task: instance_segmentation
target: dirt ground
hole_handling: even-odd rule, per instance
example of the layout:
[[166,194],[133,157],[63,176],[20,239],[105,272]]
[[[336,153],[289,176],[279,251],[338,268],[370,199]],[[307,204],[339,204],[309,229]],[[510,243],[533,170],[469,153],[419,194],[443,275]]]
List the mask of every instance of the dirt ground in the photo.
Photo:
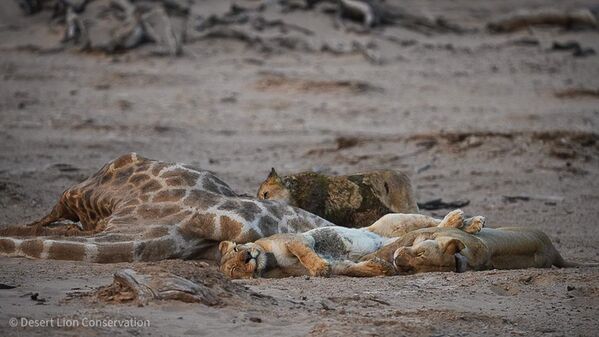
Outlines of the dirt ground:
[[[115,56],[56,49],[61,33],[43,14],[24,18],[11,0],[0,2],[0,226],[25,223],[48,212],[62,190],[92,174],[107,161],[131,150],[150,158],[189,163],[215,172],[237,191],[253,195],[273,165],[281,174],[309,170],[340,174],[380,168],[404,169],[412,178],[420,202],[437,198],[471,200],[463,210],[470,215],[486,215],[490,227],[513,225],[539,228],[546,232],[566,259],[581,263],[599,263],[599,104],[599,56],[575,57],[571,52],[550,50],[553,43],[574,40],[599,52],[598,30],[567,31],[546,27],[494,35],[481,30],[464,34],[421,34],[392,26],[384,34],[399,36],[407,43],[387,43],[376,40],[382,64],[369,63],[361,53],[332,54],[295,51],[264,53],[243,42],[215,39],[187,43],[180,58],[154,57],[139,49]],[[111,282],[114,271],[126,267],[144,267],[143,263],[106,265],[0,257],[0,283],[17,287],[0,290],[0,336],[195,335],[361,336],[365,335],[452,336],[506,335],[547,336],[596,336],[599,329],[599,267],[427,274],[365,279],[339,277],[236,281],[240,293],[218,307],[164,301],[143,306],[104,303],[85,294]],[[545,1],[433,1],[411,0],[402,2],[406,8],[444,16],[467,27],[480,27],[497,16],[521,7],[536,8]],[[149,320],[150,328],[11,328],[10,317],[37,319],[64,318],[99,318]],[[368,35],[337,32],[326,15],[300,12],[288,13],[290,18],[334,39],[369,39]],[[177,269],[196,268],[189,261],[166,261],[160,267]],[[558,8],[592,5],[594,1],[551,1]],[[228,2],[208,1],[200,5],[213,11],[226,10]],[[46,302],[31,300],[29,293],[38,293]],[[422,212],[442,216],[446,210]]]

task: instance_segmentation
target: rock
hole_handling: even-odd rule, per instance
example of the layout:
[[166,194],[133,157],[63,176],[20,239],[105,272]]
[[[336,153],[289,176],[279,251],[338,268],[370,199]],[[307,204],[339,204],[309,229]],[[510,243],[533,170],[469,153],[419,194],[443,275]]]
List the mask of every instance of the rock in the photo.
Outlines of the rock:
[[333,302],[325,299],[320,302],[320,303],[323,309],[328,311],[333,310],[334,310],[334,307]]

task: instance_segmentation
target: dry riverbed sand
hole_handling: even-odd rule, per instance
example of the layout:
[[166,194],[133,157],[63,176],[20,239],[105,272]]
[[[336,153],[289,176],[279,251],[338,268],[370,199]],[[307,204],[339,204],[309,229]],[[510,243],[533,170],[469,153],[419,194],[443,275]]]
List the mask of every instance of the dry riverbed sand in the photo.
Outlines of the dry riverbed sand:
[[[537,227],[547,232],[565,258],[578,263],[599,263],[599,136],[599,56],[574,57],[570,51],[551,51],[554,42],[577,41],[580,45],[599,51],[598,31],[569,31],[548,27],[494,35],[481,31],[464,34],[422,34],[391,27],[384,32],[398,36],[406,43],[380,44],[376,54],[384,61],[376,65],[361,52],[338,54],[295,51],[265,53],[243,42],[218,39],[201,40],[186,44],[180,58],[155,57],[140,48],[116,56],[54,49],[61,32],[43,16],[23,17],[11,0],[1,2],[0,11],[0,226],[29,222],[49,210],[63,189],[82,180],[118,154],[134,151],[151,158],[190,163],[215,172],[240,193],[252,194],[273,165],[282,174],[312,169],[341,174],[379,168],[399,168],[411,175],[420,202],[438,198],[471,201],[463,210],[470,215],[485,214],[491,227],[510,225]],[[242,335],[319,336],[407,335],[411,336],[458,335],[595,336],[599,328],[599,268],[436,273],[371,279],[331,278],[231,281],[215,276],[213,268],[197,261],[164,261],[157,263],[105,264],[0,258],[0,283],[16,287],[0,290],[0,336]],[[98,287],[109,285],[116,270],[129,267],[136,269],[158,268],[191,278],[209,275],[211,282],[223,288],[223,302],[215,306],[167,301],[144,305],[107,303],[93,294]],[[444,16],[467,27],[480,27],[497,16],[521,7],[540,7],[544,1],[475,2],[461,1],[405,1],[406,8]],[[129,328],[91,327],[10,328],[10,317],[43,320],[65,318],[81,322],[85,318],[148,321],[151,326]],[[369,40],[369,35],[337,32],[329,15],[295,12],[288,14],[295,24],[306,22],[310,29],[340,41]],[[553,1],[558,8],[592,5],[592,1]],[[225,11],[229,5],[211,0],[200,5],[215,11]],[[442,217],[447,210],[424,211]]]

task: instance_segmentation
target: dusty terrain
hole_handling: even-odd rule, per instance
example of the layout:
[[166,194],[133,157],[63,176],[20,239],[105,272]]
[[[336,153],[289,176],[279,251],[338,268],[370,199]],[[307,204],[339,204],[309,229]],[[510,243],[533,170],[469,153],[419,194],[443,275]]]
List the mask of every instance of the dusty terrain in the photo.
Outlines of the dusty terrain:
[[[493,35],[481,30],[463,34],[422,34],[394,27],[384,29],[386,35],[400,36],[404,43],[386,43],[377,39],[380,64],[369,62],[362,53],[333,54],[297,51],[266,53],[240,41],[212,39],[187,43],[180,58],[155,57],[144,52],[144,48],[114,55],[51,49],[60,41],[60,28],[49,25],[47,14],[24,18],[11,1],[1,1],[0,14],[0,226],[29,222],[49,210],[63,189],[82,180],[117,155],[133,150],[149,158],[190,163],[215,172],[240,193],[253,194],[273,165],[282,174],[312,169],[341,174],[376,168],[401,168],[411,175],[420,201],[468,199],[465,213],[486,215],[490,227],[506,225],[531,226],[545,230],[566,259],[582,263],[599,263],[599,135],[599,56],[575,57],[569,51],[551,51],[552,43],[574,40],[599,52],[598,31],[565,31],[551,26],[507,34]],[[217,307],[174,302],[152,303],[146,306],[104,303],[85,293],[111,282],[113,271],[127,266],[141,267],[145,264],[100,265],[70,262],[0,258],[0,283],[17,287],[0,290],[0,336],[69,335],[277,335],[281,336],[458,335],[594,336],[599,329],[599,268],[440,273],[368,279],[318,278],[236,281],[240,295]],[[498,15],[520,7],[534,8],[544,1],[404,1],[406,8],[444,16],[467,27],[480,27]],[[9,328],[9,317],[47,319],[56,317],[131,318],[150,321],[150,328]],[[293,12],[289,19],[342,42],[371,39],[369,35],[337,32],[325,14]],[[160,266],[176,270],[200,268],[189,261],[166,261]],[[552,1],[557,8],[591,5],[593,1]],[[201,5],[216,12],[226,10],[228,3],[213,1]],[[46,302],[30,300],[28,293],[38,293]],[[442,216],[446,209],[422,212]]]

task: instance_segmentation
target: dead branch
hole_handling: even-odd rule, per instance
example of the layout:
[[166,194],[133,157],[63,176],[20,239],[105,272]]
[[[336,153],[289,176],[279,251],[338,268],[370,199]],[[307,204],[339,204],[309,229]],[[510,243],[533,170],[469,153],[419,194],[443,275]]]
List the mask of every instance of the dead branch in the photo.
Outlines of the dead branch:
[[599,98],[599,89],[583,88],[573,88],[569,89],[566,89],[554,92],[555,97],[564,99],[568,99],[582,97],[595,98]]
[[409,13],[404,9],[376,0],[338,0],[339,7],[338,12],[339,16],[362,22],[365,29],[369,29],[377,26],[388,25],[397,25],[408,29],[426,34],[435,33],[445,33],[449,32],[456,33],[461,33],[466,30],[461,27],[452,23],[441,17],[435,18],[431,18],[415,14]]
[[145,37],[154,42],[158,45],[165,48],[167,53],[173,56],[177,56],[181,54],[182,50],[181,39],[181,35],[176,34],[169,18],[165,11],[162,7],[156,7],[141,16],[141,19],[145,35]]
[[197,302],[212,306],[220,303],[217,293],[213,290],[206,286],[195,283],[187,279],[165,272],[146,274],[137,273],[131,269],[118,270],[114,275],[113,284],[102,288],[98,291],[98,297],[106,301],[126,302],[133,301],[143,306],[153,300],[176,300],[186,302]]
[[467,206],[470,202],[469,200],[461,200],[446,202],[439,198],[440,199],[435,199],[422,203],[418,203],[418,208],[428,210],[449,209],[454,209],[463,207]]
[[499,33],[508,33],[527,28],[531,26],[540,25],[548,25],[559,26],[567,29],[571,29],[575,27],[588,28],[592,28],[596,29],[598,25],[595,15],[589,9],[580,9],[568,11],[564,11],[556,9],[542,9],[538,10],[520,10],[507,15],[487,24],[487,28],[492,32]]

